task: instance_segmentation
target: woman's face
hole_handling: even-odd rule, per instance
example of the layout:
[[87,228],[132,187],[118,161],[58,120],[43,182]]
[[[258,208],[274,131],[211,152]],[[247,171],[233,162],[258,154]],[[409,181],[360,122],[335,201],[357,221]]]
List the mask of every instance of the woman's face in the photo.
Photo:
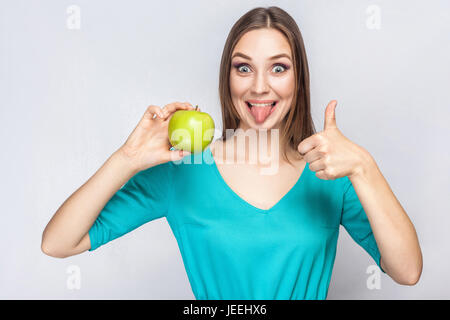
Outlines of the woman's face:
[[[258,29],[249,31],[243,35],[234,48],[231,61],[230,84],[231,98],[241,118],[239,127],[245,130],[250,128],[257,129],[266,129],[279,128],[281,121],[289,110],[294,96],[295,86],[295,76],[293,68],[293,60],[289,42],[281,32],[275,29]],[[286,55],[281,57],[272,58],[279,55]]]

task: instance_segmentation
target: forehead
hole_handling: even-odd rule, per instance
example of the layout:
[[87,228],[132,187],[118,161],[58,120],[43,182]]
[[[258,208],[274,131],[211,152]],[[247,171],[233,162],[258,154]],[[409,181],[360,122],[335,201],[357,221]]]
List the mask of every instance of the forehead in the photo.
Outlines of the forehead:
[[255,29],[247,32],[240,38],[235,47],[232,54],[239,51],[252,57],[257,56],[263,56],[270,57],[277,54],[285,53],[292,57],[292,54],[289,43],[287,39],[281,31],[274,29]]

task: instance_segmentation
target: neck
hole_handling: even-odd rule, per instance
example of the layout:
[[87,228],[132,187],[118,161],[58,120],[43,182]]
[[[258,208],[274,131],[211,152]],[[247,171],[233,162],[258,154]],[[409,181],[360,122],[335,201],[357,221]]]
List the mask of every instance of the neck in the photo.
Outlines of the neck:
[[[279,128],[261,129],[245,128],[240,126],[235,130],[231,130],[229,135],[225,141],[217,140],[218,145],[216,158],[228,164],[237,163],[249,165],[260,168],[265,168],[285,162],[283,155],[285,149],[283,141],[281,138],[281,133]],[[295,160],[295,151],[290,148],[286,152],[289,160]]]

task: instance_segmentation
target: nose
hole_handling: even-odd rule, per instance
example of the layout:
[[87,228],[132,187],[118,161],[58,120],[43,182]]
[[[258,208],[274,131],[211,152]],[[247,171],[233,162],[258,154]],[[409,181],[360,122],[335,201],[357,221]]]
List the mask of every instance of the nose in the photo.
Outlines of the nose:
[[269,88],[266,77],[265,76],[262,72],[255,77],[255,78],[252,85],[252,89],[253,93],[258,94],[268,93]]

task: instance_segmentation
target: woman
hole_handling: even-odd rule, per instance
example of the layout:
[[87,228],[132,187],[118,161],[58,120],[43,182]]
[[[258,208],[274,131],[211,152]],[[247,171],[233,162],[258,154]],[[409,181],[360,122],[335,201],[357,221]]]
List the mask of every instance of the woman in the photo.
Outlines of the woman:
[[[195,154],[170,149],[168,138],[168,120],[177,109],[193,110],[191,103],[171,103],[162,108],[150,106],[123,146],[115,152],[97,172],[58,209],[43,233],[42,251],[54,257],[65,257],[92,250],[154,219],[165,216],[176,238],[193,292],[197,299],[326,299],[336,252],[339,226],[343,225],[355,241],[369,253],[381,269],[400,284],[414,285],[418,280],[422,269],[422,256],[415,229],[368,152],[344,137],[337,127],[334,113],[337,101],[332,101],[326,109],[324,130],[316,134],[310,113],[309,74],[306,55],[301,34],[294,20],[279,7],[253,9],[238,20],[230,32],[223,52],[220,74],[220,94],[224,130],[221,139],[216,140],[201,153]],[[262,149],[267,150],[265,157],[261,157]],[[248,135],[250,144],[243,143]]]

